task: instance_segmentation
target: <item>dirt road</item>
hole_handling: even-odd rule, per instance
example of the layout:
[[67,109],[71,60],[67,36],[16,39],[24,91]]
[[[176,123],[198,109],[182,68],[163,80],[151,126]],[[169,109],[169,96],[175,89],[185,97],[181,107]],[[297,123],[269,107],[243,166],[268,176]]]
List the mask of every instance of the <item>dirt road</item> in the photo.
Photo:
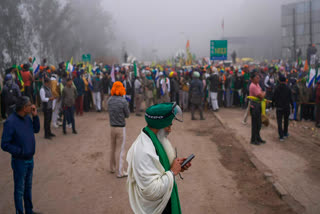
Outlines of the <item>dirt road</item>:
[[314,123],[304,121],[298,122],[290,121],[289,131],[290,137],[283,142],[280,143],[277,128],[274,112],[270,115],[271,120],[270,127],[263,127],[261,131],[261,137],[267,141],[266,145],[256,146],[250,145],[251,129],[251,119],[249,115],[247,126],[241,123],[244,114],[244,110],[232,108],[230,109],[221,109],[217,114],[222,120],[225,125],[233,130],[235,134],[242,137],[241,143],[246,149],[250,151],[264,164],[271,170],[275,178],[289,194],[305,208],[306,213],[313,214],[320,214],[320,155],[320,130],[314,128]]
[[[125,187],[126,179],[117,179],[115,175],[108,172],[108,164],[110,147],[109,142],[109,121],[106,113],[88,113],[81,117],[76,117],[76,123],[78,135],[73,135],[69,129],[67,136],[62,135],[62,129],[52,129],[57,136],[54,140],[44,140],[42,131],[37,136],[37,143],[33,183],[33,201],[35,210],[47,214],[76,214],[132,213],[129,205],[127,192]],[[219,123],[212,114],[206,114],[206,121],[190,121],[190,115],[186,112],[184,123],[174,122],[172,133],[169,137],[173,145],[177,147],[178,156],[187,156],[193,152],[196,156],[191,169],[183,174],[184,180],[177,179],[178,186],[183,213],[242,213],[249,214],[253,213],[266,214],[280,213],[285,214],[293,213],[289,207],[278,197],[271,185],[265,180],[263,176],[250,162],[247,155],[242,147],[235,139],[230,130],[222,128]],[[14,213],[12,171],[10,167],[10,155],[0,151],[0,214]],[[127,142],[127,150],[145,125],[144,117],[131,116],[127,122]]]

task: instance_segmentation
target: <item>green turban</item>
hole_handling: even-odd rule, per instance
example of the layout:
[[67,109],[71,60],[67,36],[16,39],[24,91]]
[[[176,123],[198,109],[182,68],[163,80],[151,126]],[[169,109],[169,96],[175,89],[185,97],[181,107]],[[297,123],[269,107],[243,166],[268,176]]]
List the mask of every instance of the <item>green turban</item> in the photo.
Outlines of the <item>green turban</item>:
[[[145,119],[149,127],[157,129],[161,129],[169,126],[172,125],[173,118],[174,120],[178,114],[182,116],[182,112],[179,106],[174,103],[160,103],[162,104],[157,104],[152,106],[147,109],[145,115]],[[182,121],[182,120],[177,119],[177,120]]]

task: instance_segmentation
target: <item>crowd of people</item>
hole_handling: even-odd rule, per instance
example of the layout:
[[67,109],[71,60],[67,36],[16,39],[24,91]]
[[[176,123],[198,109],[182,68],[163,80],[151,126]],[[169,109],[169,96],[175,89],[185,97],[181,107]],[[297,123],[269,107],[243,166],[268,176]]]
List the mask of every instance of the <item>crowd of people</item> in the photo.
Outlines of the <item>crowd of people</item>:
[[[1,147],[12,155],[12,168],[14,173],[15,191],[14,195],[17,213],[23,213],[22,197],[24,199],[26,212],[34,213],[31,198],[33,159],[35,151],[35,140],[34,133],[39,133],[40,125],[37,109],[42,108],[44,136],[48,140],[56,136],[50,127],[58,128],[62,126],[63,134],[67,134],[67,127],[72,128],[72,133],[76,135],[75,114],[80,117],[87,111],[108,111],[111,133],[110,173],[117,173],[118,178],[127,177],[130,204],[135,213],[149,213],[152,209],[167,213],[181,213],[178,193],[174,177],[190,167],[190,163],[183,167],[181,165],[187,158],[177,158],[167,137],[171,130],[173,118],[182,122],[178,117],[182,111],[191,111],[191,120],[196,120],[195,110],[199,110],[199,120],[205,120],[203,110],[219,111],[221,107],[237,107],[246,109],[243,122],[245,124],[250,110],[252,131],[251,144],[258,145],[266,143],[260,136],[261,123],[265,121],[265,114],[275,108],[280,142],[289,137],[288,128],[289,118],[293,120],[306,120],[315,121],[316,127],[320,127],[320,81],[307,82],[308,71],[304,69],[289,68],[286,64],[277,63],[272,65],[262,63],[258,65],[248,64],[225,66],[224,64],[198,65],[183,67],[160,65],[153,66],[135,65],[94,65],[79,63],[71,65],[62,61],[57,67],[47,64],[46,59],[34,71],[31,57],[28,62],[19,66],[14,65],[6,70],[1,81],[1,115],[5,122],[2,138]],[[132,111],[139,118],[145,110],[144,116],[147,124],[127,154],[128,170],[124,167],[126,133],[126,120]],[[121,143],[118,168],[116,170],[116,146]],[[159,194],[150,196],[148,188],[157,189]],[[159,182],[154,183],[155,177],[160,178]]]
[[[291,91],[294,108],[294,112],[290,115],[290,119],[299,120],[311,120],[316,122],[316,127],[320,126],[319,117],[316,108],[319,104],[319,99],[317,93],[317,85],[307,86],[308,72],[302,69],[290,68],[284,64],[268,65],[264,62],[259,65],[238,65],[226,67],[222,64],[210,65],[198,65],[186,67],[162,66],[140,66],[135,70],[134,66],[108,65],[87,66],[83,63],[74,64],[71,70],[67,68],[65,62],[60,62],[57,69],[47,63],[45,58],[37,71],[33,71],[30,58],[28,62],[19,66],[14,66],[5,70],[4,81],[1,81],[1,112],[2,118],[7,118],[14,110],[16,98],[23,95],[29,97],[31,102],[42,108],[44,115],[45,138],[55,137],[51,130],[51,125],[56,128],[62,125],[66,135],[66,127],[72,127],[73,133],[77,133],[74,120],[74,114],[81,116],[86,112],[94,109],[98,112],[107,111],[107,100],[110,96],[112,86],[114,82],[118,81],[122,82],[126,90],[126,99],[129,105],[130,112],[135,112],[136,116],[141,116],[143,100],[147,108],[156,103],[175,102],[179,104],[184,111],[191,111],[191,120],[197,119],[195,115],[196,108],[200,113],[200,119],[204,121],[203,109],[211,109],[217,112],[220,107],[230,107],[235,106],[247,108],[248,104],[249,86],[251,82],[250,73],[255,70],[260,76],[259,84],[262,90],[266,92],[265,99],[272,100],[276,86],[280,83],[279,79],[280,75],[284,76]],[[272,102],[266,108],[267,113],[272,107]]]

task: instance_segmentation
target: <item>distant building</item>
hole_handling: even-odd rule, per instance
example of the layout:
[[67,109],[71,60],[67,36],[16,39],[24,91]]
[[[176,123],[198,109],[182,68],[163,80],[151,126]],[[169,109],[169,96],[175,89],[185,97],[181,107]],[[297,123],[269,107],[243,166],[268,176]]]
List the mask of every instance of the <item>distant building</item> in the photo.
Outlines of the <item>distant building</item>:
[[320,0],[310,0],[302,2],[293,3],[282,5],[281,12],[282,21],[281,25],[282,29],[282,47],[281,52],[282,58],[295,61],[297,58],[297,54],[300,48],[302,55],[302,59],[306,59],[306,54],[307,48],[309,44],[315,44],[318,50],[320,45]]

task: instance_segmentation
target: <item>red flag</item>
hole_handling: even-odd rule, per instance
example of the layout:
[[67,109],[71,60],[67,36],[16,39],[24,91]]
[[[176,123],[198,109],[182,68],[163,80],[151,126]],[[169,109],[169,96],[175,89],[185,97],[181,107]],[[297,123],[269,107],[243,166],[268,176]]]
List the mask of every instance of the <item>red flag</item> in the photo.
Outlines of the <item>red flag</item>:
[[190,47],[190,42],[191,41],[187,40],[186,49],[189,49]]

